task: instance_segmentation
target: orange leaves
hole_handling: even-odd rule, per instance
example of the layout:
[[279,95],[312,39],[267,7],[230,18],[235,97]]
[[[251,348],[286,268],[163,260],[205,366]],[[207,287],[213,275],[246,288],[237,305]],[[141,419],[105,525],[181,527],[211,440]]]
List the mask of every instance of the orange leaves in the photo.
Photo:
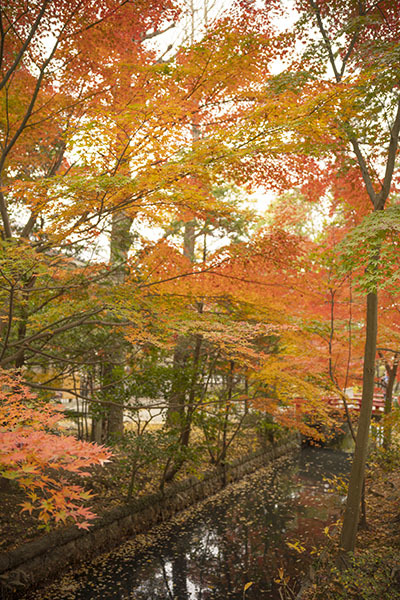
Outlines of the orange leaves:
[[70,484],[67,479],[68,472],[83,477],[89,476],[88,469],[94,465],[102,465],[110,459],[111,454],[106,448],[78,440],[73,437],[60,434],[57,430],[57,423],[63,416],[60,408],[47,404],[40,403],[19,380],[2,371],[0,393],[0,475],[15,481],[26,493],[29,499],[22,504],[22,510],[35,514],[40,522],[47,528],[51,522],[72,520],[80,527],[87,527],[89,521],[96,516],[81,504],[91,498],[91,494],[78,485]]

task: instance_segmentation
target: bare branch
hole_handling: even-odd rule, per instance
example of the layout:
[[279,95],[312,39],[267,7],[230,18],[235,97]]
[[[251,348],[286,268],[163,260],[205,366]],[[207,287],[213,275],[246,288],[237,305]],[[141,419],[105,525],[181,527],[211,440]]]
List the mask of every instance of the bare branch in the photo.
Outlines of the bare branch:
[[[140,42],[148,40],[163,34],[164,33],[175,27],[175,23],[172,23],[164,29],[162,30],[157,30],[157,29],[152,32],[146,33],[140,36]],[[135,42],[135,38],[132,38],[132,41]]]

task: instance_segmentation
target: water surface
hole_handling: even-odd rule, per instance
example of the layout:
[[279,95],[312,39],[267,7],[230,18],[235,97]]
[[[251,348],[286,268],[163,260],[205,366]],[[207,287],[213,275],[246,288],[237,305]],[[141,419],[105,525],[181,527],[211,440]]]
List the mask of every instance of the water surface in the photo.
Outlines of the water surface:
[[[63,600],[242,600],[276,600],[280,598],[276,580],[279,569],[300,582],[309,556],[308,552],[298,552],[292,545],[313,547],[323,535],[324,526],[337,520],[340,514],[343,500],[331,492],[330,485],[323,478],[346,473],[349,467],[346,453],[332,450],[308,448],[291,459],[281,459],[273,466],[265,468],[253,474],[167,524],[154,529],[149,536],[139,536],[148,546],[139,550],[136,542],[128,542],[119,549],[96,561],[79,572],[71,573],[45,593],[35,595],[35,599],[52,598]],[[251,582],[250,586],[244,594],[244,585]]]

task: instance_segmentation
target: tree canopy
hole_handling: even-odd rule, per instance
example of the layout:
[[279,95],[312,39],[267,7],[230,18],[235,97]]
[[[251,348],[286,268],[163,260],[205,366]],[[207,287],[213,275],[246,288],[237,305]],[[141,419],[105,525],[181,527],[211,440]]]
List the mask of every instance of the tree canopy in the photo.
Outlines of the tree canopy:
[[[0,6],[1,139],[0,144],[0,298],[1,434],[6,441],[0,456],[0,474],[18,482],[29,494],[23,510],[37,511],[43,522],[73,519],[85,527],[92,513],[73,504],[88,494],[57,475],[60,470],[77,472],[109,458],[109,451],[88,441],[123,446],[131,471],[130,498],[137,474],[150,461],[151,434],[163,450],[161,489],[192,457],[191,435],[200,428],[212,464],[223,463],[234,439],[255,413],[259,422],[298,429],[303,433],[323,436],[316,426],[336,427],[329,399],[336,395],[347,406],[349,388],[362,392],[362,405],[342,540],[343,551],[354,550],[373,399],[381,360],[395,394],[399,356],[399,266],[400,228],[398,142],[400,128],[399,53],[400,20],[396,1],[355,0],[268,0],[258,3],[235,0],[219,12],[206,0],[200,6],[174,0],[129,2],[125,0],[12,0]],[[74,398],[78,440],[70,442],[51,430],[58,414],[52,403],[57,397]],[[162,428],[152,435],[143,422],[143,411],[160,410]],[[275,196],[260,214],[248,199]],[[123,426],[127,416],[137,425],[135,436]],[[202,7],[203,23],[195,25],[195,15]],[[47,493],[43,501],[36,489]]]

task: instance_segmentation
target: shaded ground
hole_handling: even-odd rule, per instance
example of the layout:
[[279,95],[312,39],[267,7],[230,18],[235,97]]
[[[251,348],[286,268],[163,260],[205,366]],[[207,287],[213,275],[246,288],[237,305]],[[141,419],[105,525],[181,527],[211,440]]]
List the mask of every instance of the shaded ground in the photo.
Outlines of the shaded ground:
[[0,552],[6,552],[14,548],[24,542],[31,540],[39,535],[37,521],[25,514],[21,514],[19,504],[23,502],[26,498],[22,491],[18,487],[8,480],[0,478]]
[[[352,559],[351,567],[347,572],[341,573],[335,567],[340,527],[335,528],[330,539],[326,538],[325,547],[319,559],[314,562],[315,571],[311,570],[312,582],[308,589],[302,596],[302,600],[393,600],[400,599],[400,473],[396,470],[388,471],[375,464],[368,476],[366,484],[367,528],[359,530],[355,555]],[[285,598],[291,598],[289,591]]]

